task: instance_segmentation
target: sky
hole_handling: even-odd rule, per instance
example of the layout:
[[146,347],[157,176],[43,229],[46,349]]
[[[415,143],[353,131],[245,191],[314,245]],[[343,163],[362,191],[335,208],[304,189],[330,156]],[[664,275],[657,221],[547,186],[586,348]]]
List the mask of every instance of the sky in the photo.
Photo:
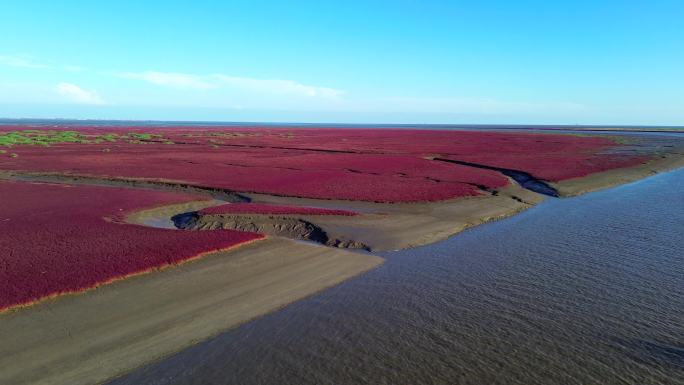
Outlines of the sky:
[[0,118],[41,118],[381,123],[684,125],[684,1],[579,0],[387,1],[258,1],[21,1],[0,3]]

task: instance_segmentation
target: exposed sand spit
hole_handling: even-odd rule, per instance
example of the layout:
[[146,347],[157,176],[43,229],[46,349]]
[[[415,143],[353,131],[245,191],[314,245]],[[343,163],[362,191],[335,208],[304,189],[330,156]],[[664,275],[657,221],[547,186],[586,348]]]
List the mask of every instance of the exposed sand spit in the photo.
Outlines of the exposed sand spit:
[[279,197],[257,194],[244,194],[256,202],[262,202],[276,204],[292,204],[304,206],[316,206],[330,208],[338,208],[360,212],[355,216],[313,216],[301,217],[319,227],[328,235],[329,239],[340,239],[354,242],[374,251],[403,249],[428,244],[444,239],[470,227],[512,215],[528,208],[541,201],[544,197],[513,183],[507,187],[497,191],[496,195],[491,194],[439,202],[394,204],[339,201],[325,201],[302,198]]
[[615,169],[590,175],[585,177],[566,180],[552,184],[562,196],[574,196],[615,186],[626,183],[635,181],[651,175],[679,168],[684,166],[684,154],[676,153],[665,153],[644,164],[633,167],[619,169]]
[[48,301],[40,305],[0,315],[0,384],[91,384],[98,383],[160,358],[328,287],[381,264],[382,258],[278,238],[270,238],[224,254],[217,253],[180,266],[153,274],[131,278],[76,296],[67,296]]

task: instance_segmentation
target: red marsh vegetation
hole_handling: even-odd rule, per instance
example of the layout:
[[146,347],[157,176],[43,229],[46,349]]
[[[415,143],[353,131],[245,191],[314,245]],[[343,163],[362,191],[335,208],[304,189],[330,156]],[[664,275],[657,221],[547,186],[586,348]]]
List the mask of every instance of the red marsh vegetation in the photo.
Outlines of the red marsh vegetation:
[[50,296],[83,290],[127,276],[183,262],[210,252],[224,249],[261,238],[259,234],[226,230],[203,232],[159,229],[120,223],[123,216],[133,210],[196,200],[193,196],[175,193],[120,188],[27,183],[23,182],[0,182],[0,298],[0,310],[19,305],[28,304]]
[[[615,168],[628,167],[644,162],[647,158],[613,154],[611,150],[620,145],[610,138],[552,134],[457,131],[277,128],[223,127],[165,128],[144,127],[126,128],[67,127],[52,130],[72,133],[59,140],[39,139],[37,145],[23,139],[10,144],[7,154],[0,154],[0,170],[65,173],[120,178],[145,178],[169,180],[236,191],[313,198],[392,202],[434,201],[481,194],[485,191],[505,187],[510,181],[499,172],[427,159],[434,156],[495,167],[524,171],[540,179],[558,181]],[[21,127],[0,127],[0,134],[26,131]],[[40,131],[26,136],[41,136]]]

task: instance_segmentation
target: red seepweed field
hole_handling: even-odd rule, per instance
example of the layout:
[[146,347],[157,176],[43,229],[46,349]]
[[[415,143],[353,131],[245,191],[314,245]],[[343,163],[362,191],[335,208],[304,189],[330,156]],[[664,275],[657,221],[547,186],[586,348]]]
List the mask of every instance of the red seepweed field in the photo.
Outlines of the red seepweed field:
[[[214,127],[177,128],[65,127],[54,130],[78,132],[87,143],[49,143],[45,145],[15,145],[10,150],[14,156],[0,153],[0,170],[65,173],[116,178],[144,178],[175,181],[229,190],[311,198],[391,202],[435,201],[481,194],[483,189],[496,189],[508,185],[508,179],[496,171],[480,169],[426,159],[433,156],[525,171],[540,179],[559,181],[611,169],[631,166],[644,162],[648,158],[613,154],[610,150],[620,145],[611,138],[550,134],[450,131],[341,129]],[[25,131],[25,127],[3,127],[0,132]]]
[[275,205],[269,204],[247,203],[235,203],[223,205],[215,206],[203,209],[199,211],[200,214],[209,215],[234,214],[253,214],[276,215],[328,215],[351,216],[357,215],[357,213],[348,210],[328,209],[312,207],[292,206]]
[[19,305],[26,304],[57,294],[80,291],[126,276],[180,263],[208,252],[224,249],[261,238],[259,234],[226,230],[203,232],[169,230],[119,223],[121,217],[132,210],[197,200],[193,196],[182,194],[108,187],[78,186],[16,182],[0,182],[0,310]]
[[[510,180],[498,171],[445,162],[434,158],[450,159],[493,167],[520,170],[547,181],[560,181],[616,168],[635,166],[650,158],[620,154],[614,150],[622,145],[611,138],[550,134],[450,131],[221,127],[4,127],[0,128],[0,171],[16,174],[52,174],[122,180],[143,179],[240,192],[311,198],[387,202],[426,202],[481,195],[509,185]],[[79,291],[126,276],[176,264],[209,252],[260,239],[261,235],[235,231],[176,231],[120,223],[121,216],[133,210],[199,199],[191,195],[129,188],[0,181],[0,310],[63,293]],[[249,214],[356,215],[349,211],[256,204],[234,204],[202,210],[202,214]]]

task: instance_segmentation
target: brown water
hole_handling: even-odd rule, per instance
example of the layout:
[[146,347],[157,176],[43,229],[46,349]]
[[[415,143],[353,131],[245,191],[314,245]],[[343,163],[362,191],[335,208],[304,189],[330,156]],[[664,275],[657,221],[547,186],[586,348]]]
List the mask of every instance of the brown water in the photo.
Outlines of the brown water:
[[616,384],[684,384],[684,169],[605,191],[568,199],[551,199],[530,210],[512,218],[474,228],[442,242],[410,250],[384,254],[388,259],[384,266],[151,365],[112,382],[116,384],[515,384],[527,385]]

